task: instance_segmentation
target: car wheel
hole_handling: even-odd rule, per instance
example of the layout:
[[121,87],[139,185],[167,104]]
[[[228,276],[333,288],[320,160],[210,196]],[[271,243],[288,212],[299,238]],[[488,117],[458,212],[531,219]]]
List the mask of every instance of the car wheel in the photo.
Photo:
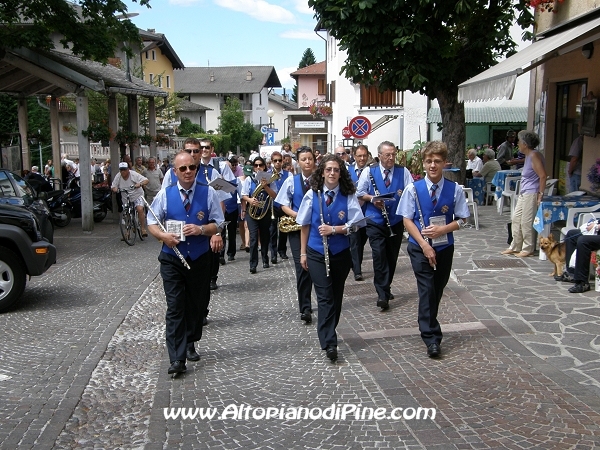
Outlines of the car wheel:
[[0,247],[0,312],[4,312],[14,305],[20,298],[24,290],[26,282],[26,273],[19,257],[12,251],[5,247]]

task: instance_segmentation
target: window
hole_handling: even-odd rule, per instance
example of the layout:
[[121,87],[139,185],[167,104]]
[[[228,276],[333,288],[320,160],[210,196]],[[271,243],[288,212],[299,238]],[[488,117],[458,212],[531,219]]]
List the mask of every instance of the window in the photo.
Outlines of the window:
[[318,95],[326,95],[327,89],[326,80],[324,79],[318,79]]
[[328,88],[326,101],[330,102],[334,102],[337,100],[335,99],[336,81],[334,80],[329,84],[327,86]]
[[391,90],[380,92],[377,85],[372,86],[368,86],[361,85],[361,108],[382,107],[395,107],[402,106],[403,102],[403,96],[402,92]]
[[154,76],[151,72],[149,75],[149,83],[152,84],[153,84],[154,78]]
[[11,182],[7,176],[5,172],[0,172],[0,195],[6,197],[16,197],[17,195],[15,191]]
[[158,87],[162,87],[162,75],[158,75]]
[[149,54],[147,50],[145,53],[145,59],[148,60],[149,56]]
[[166,77],[166,87],[169,88],[171,87],[170,82],[170,77],[168,74]]
[[155,62],[156,58],[156,54],[155,50],[152,50],[152,60],[154,60]]

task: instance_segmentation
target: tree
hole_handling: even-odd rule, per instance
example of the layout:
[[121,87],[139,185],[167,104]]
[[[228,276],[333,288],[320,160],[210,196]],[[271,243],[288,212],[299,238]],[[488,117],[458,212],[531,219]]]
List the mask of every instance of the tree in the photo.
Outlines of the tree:
[[[317,62],[313,52],[311,48],[307,48],[304,52],[297,68],[300,69],[316,63]],[[298,93],[298,88],[297,83],[293,86],[292,101],[297,103],[298,99],[297,97]]]
[[458,102],[458,85],[497,63],[499,56],[514,54],[516,46],[510,35],[510,27],[515,21],[524,29],[532,25],[533,17],[527,6],[528,0],[400,0],[393,2],[385,0],[309,0],[309,5],[314,9],[322,27],[338,40],[340,49],[347,51],[348,57],[341,71],[354,82],[378,86],[380,90],[393,90],[418,92],[438,100],[442,119],[442,138],[449,148],[449,160],[457,167],[464,167],[465,141],[464,105]]
[[[126,4],[119,0],[80,0],[75,4],[62,0],[6,0],[1,3],[0,12],[0,47],[13,48],[23,47],[47,50],[54,49],[52,35],[57,33],[62,36],[60,43],[65,47],[69,47],[72,53],[84,59],[90,59],[105,62],[115,54],[115,48],[120,47],[132,56],[129,43],[138,43],[140,39],[137,27],[128,19],[123,17],[127,12]],[[139,0],[140,5],[149,7],[150,0]],[[23,22],[27,22],[27,26],[23,26]]]
[[[234,149],[239,145],[241,150],[244,151],[255,148],[259,145],[262,140],[263,135],[259,131],[254,129],[254,127],[251,123],[244,120],[244,115],[239,100],[235,97],[228,97],[221,111],[219,132],[224,135],[229,135],[231,138],[231,145]],[[223,150],[228,152],[229,148]]]
[[193,134],[203,134],[204,132],[201,126],[197,124],[193,124],[190,119],[186,117],[182,117],[181,122],[178,128],[178,134],[181,136],[189,136]]

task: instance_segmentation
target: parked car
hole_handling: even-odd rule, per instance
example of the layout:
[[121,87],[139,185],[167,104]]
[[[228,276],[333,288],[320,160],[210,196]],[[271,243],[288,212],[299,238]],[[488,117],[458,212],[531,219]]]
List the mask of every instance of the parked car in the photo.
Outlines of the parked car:
[[21,177],[5,169],[0,169],[0,313],[10,309],[20,298],[24,290],[27,276],[34,276],[43,274],[56,260],[56,247],[52,244],[54,231],[50,216],[49,211],[44,201],[45,193],[39,194]]

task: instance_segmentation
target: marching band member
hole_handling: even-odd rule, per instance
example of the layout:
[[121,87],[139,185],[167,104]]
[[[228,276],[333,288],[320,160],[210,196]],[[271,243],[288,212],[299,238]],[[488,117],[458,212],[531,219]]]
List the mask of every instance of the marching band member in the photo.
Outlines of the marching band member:
[[[245,218],[248,226],[250,237],[250,273],[255,275],[258,262],[258,240],[260,235],[261,252],[263,263],[263,268],[269,268],[269,261],[268,257],[270,236],[269,228],[271,221],[271,208],[269,208],[265,215],[261,219],[253,218],[249,212],[254,208],[261,208],[261,201],[253,195],[259,185],[260,185],[272,200],[276,197],[277,187],[274,183],[269,184],[268,179],[263,179],[258,183],[255,177],[247,177],[244,181],[241,194],[243,199],[248,206],[246,210],[242,212],[242,218]],[[253,160],[254,173],[263,172],[266,170],[266,162],[262,157],[258,156]],[[263,202],[262,208],[266,208],[267,198]]]
[[[352,259],[352,268],[354,275],[355,281],[363,281],[362,270],[362,264],[364,252],[364,247],[367,240],[366,228],[362,227],[350,235],[350,247]],[[355,163],[348,166],[348,171],[355,186],[357,186],[361,175],[364,169],[367,168],[367,162],[369,158],[368,148],[361,144],[353,149]],[[363,214],[366,212],[366,205],[363,201],[359,201]]]
[[407,249],[417,281],[419,299],[418,316],[419,330],[430,357],[438,357],[441,352],[442,331],[437,318],[440,301],[451,271],[454,249],[453,231],[459,230],[462,223],[470,214],[461,185],[443,178],[443,169],[447,159],[447,145],[440,141],[428,142],[423,151],[423,165],[426,172],[426,177],[407,186],[403,193],[396,215],[404,217],[404,225],[410,236]]
[[[358,182],[357,193],[358,199],[367,203],[366,216],[368,217],[366,231],[372,251],[373,258],[374,284],[378,295],[377,306],[384,310],[389,309],[389,300],[393,298],[390,288],[393,280],[404,229],[402,217],[396,214],[397,205],[405,187],[413,181],[411,174],[405,167],[394,164],[397,151],[393,143],[384,140],[378,147],[379,164],[371,165],[368,169],[363,171]],[[394,198],[390,201],[374,200],[377,191],[380,195],[392,193]]]
[[363,214],[355,194],[355,188],[344,162],[340,157],[330,154],[325,154],[311,179],[311,189],[305,194],[296,218],[297,223],[301,225],[301,266],[308,271],[314,284],[318,306],[318,322],[317,331],[321,347],[332,362],[338,357],[336,328],[340,317],[345,281],[352,265],[350,253],[350,242],[348,237],[354,224],[364,218]]
[[[286,233],[280,233],[278,227],[279,218],[284,215],[279,204],[274,204],[274,215],[275,219],[271,221],[270,230],[270,239],[271,263],[277,264],[277,254],[283,259],[288,259],[287,253],[287,237]],[[289,172],[282,169],[283,161],[282,153],[275,151],[271,154],[272,172],[280,173],[280,177],[274,182],[276,185],[279,192],[283,184],[290,174]]]
[[[275,201],[280,205],[283,212],[287,215],[295,219],[303,197],[310,188],[310,179],[315,168],[315,162],[314,155],[310,147],[304,146],[297,149],[297,157],[299,173],[293,176],[288,177],[279,191]],[[311,302],[312,288],[312,282],[309,272],[303,269],[300,260],[300,231],[292,231],[288,233],[288,238],[295,265],[299,310],[302,319],[307,324],[312,323],[312,306]]]

